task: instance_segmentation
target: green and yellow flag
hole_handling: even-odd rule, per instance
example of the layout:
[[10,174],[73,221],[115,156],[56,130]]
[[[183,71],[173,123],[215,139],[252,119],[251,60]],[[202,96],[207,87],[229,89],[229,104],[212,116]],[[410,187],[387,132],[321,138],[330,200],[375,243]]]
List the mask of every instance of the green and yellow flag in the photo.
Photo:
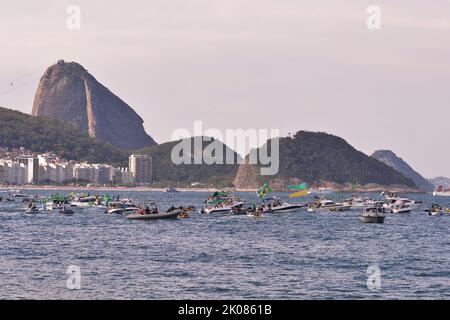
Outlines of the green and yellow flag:
[[269,182],[265,182],[261,188],[257,190],[256,195],[257,193],[258,197],[263,198],[269,193],[272,192],[272,189],[268,183]]
[[287,197],[292,198],[298,197],[305,196],[308,194],[308,190],[307,189],[303,189],[291,194]]

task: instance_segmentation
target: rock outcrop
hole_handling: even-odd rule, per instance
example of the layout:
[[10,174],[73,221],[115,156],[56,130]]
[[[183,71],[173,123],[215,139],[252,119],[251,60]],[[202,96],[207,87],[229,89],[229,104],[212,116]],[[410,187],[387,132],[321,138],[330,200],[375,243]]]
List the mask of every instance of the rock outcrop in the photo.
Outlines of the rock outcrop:
[[32,115],[49,117],[64,122],[74,124],[90,136],[99,140],[127,150],[133,150],[156,145],[154,141],[144,130],[142,118],[127,104],[100,83],[83,67],[79,63],[59,61],[58,63],[48,68],[41,79],[34,100]]
[[417,172],[407,163],[403,159],[399,157],[393,152],[390,150],[376,150],[372,155],[372,157],[380,161],[393,168],[402,174],[406,177],[411,179],[418,188],[424,191],[431,192],[434,190],[434,186]]

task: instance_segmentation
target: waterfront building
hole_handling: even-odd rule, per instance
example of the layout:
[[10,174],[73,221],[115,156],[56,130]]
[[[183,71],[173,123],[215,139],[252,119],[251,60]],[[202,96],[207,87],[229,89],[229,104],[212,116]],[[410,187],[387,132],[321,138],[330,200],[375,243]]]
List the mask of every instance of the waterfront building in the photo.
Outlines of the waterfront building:
[[152,159],[150,155],[132,154],[129,158],[129,170],[134,183],[138,185],[147,185],[151,184],[152,180]]

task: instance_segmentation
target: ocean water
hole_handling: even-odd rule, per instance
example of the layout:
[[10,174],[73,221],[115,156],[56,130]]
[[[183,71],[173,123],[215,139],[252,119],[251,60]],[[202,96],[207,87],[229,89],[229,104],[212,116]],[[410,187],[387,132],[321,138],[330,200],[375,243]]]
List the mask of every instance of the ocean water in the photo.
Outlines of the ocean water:
[[[187,219],[148,221],[130,221],[119,215],[109,215],[100,210],[90,209],[81,211],[72,216],[56,214],[25,215],[21,203],[0,202],[0,299],[446,299],[450,298],[450,215],[434,217],[420,211],[400,215],[388,214],[384,224],[365,224],[359,221],[360,211],[340,213],[309,213],[305,211],[254,218],[245,216],[205,215],[194,213]],[[200,208],[208,193],[121,192],[121,197],[130,197],[140,200],[155,200],[163,210],[172,204],[192,204]],[[81,273],[80,290],[70,290],[67,286],[67,268],[71,265],[79,266]],[[423,209],[433,203],[450,206],[450,198],[434,198],[429,195],[413,195],[409,198],[425,201]],[[368,282],[368,268],[378,266],[380,271],[379,282]],[[237,193],[240,197],[250,202],[257,201],[256,195],[249,193]],[[337,194],[330,198],[346,198],[349,194]],[[41,195],[50,193],[45,191],[32,191]],[[277,194],[286,200],[288,194]],[[311,201],[310,196],[299,201]]]

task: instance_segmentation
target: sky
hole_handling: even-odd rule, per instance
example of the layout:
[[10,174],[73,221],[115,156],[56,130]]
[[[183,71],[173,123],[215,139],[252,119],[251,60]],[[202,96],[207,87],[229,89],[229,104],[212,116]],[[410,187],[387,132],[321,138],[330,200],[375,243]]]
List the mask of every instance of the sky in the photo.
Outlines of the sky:
[[[0,0],[0,105],[31,114],[35,89],[45,69],[60,59],[79,62],[103,84],[134,108],[143,119],[146,131],[159,143],[168,141],[175,129],[184,128],[193,132],[194,121],[201,120],[205,128],[232,129],[279,129],[282,136],[302,130],[327,132],[344,138],[357,149],[369,154],[378,149],[391,149],[425,177],[450,176],[450,0],[425,1],[419,0],[350,0],[346,1],[324,0],[153,0],[103,1],[69,0],[12,1]],[[81,10],[80,30],[72,30],[67,27],[68,5],[77,5]],[[369,15],[366,8],[376,4],[381,10],[381,29],[369,29],[366,23]]]

